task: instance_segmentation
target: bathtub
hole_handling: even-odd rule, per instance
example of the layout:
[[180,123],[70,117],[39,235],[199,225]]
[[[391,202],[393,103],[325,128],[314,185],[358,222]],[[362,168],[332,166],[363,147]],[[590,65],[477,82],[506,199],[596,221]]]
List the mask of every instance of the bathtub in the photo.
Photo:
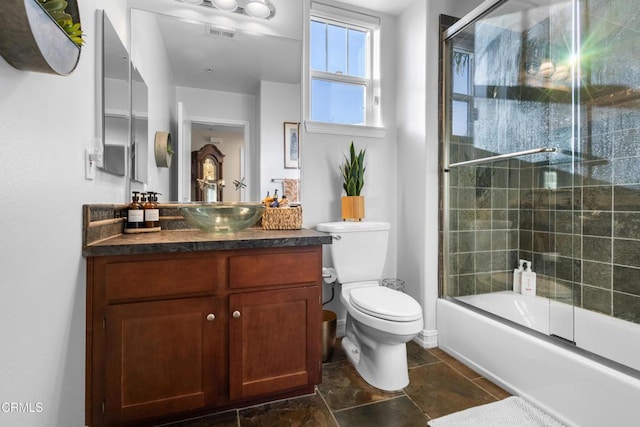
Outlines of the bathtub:
[[[560,303],[550,304],[549,299],[525,296],[508,291],[460,298],[464,303],[443,299],[437,301],[438,346],[512,393],[523,397],[569,426],[585,427],[594,426],[638,426],[640,417],[640,359],[640,326]],[[548,337],[549,333],[574,339],[581,350],[560,340]],[[465,304],[489,311],[518,324],[516,325],[487,314]],[[575,336],[573,323],[569,317],[575,314]],[[599,356],[616,361],[610,362]]]

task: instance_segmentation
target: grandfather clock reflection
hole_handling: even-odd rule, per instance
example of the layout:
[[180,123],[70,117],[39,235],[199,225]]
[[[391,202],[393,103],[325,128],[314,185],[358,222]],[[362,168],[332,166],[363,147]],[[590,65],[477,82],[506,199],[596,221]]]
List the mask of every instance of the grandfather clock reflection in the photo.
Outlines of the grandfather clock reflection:
[[222,164],[225,156],[217,147],[212,144],[206,144],[200,150],[192,151],[191,172],[191,200],[196,201],[223,201],[223,189],[224,185]]

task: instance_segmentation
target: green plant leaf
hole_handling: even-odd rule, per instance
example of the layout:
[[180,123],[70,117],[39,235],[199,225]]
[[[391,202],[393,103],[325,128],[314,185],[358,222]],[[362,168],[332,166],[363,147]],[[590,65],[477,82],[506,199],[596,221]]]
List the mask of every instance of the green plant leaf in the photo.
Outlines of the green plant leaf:
[[352,141],[349,148],[349,156],[344,155],[344,164],[340,168],[343,179],[343,188],[347,196],[359,196],[364,186],[364,173],[366,169],[365,164],[365,150],[360,150],[356,155],[356,150],[353,141]]

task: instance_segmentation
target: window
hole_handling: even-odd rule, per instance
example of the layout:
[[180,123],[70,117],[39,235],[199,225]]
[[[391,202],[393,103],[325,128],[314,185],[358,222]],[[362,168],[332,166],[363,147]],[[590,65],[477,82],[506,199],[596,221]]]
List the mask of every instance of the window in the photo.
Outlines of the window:
[[354,23],[347,19],[343,21],[338,17],[312,13],[310,28],[310,120],[317,122],[357,125],[365,125],[370,124],[371,111],[374,104],[372,81],[373,26],[369,26],[365,23]]
[[471,137],[472,123],[473,119],[472,115],[473,109],[473,97],[471,80],[472,76],[472,56],[471,52],[460,49],[453,49],[452,74],[452,85],[451,89],[452,93],[451,118],[451,134],[455,136],[467,137]]

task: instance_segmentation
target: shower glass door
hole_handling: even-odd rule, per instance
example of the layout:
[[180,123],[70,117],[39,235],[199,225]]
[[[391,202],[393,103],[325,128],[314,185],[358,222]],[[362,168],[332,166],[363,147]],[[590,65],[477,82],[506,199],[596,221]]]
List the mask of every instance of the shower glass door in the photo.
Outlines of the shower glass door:
[[[444,294],[548,335],[555,335],[573,342],[574,283],[580,280],[574,252],[581,247],[575,240],[575,201],[574,146],[579,137],[579,104],[574,75],[576,21],[573,1],[512,1],[498,2],[486,12],[463,20],[449,29],[444,44],[444,133],[443,168]],[[522,259],[537,276],[535,295],[524,295],[514,288],[513,271]]]

